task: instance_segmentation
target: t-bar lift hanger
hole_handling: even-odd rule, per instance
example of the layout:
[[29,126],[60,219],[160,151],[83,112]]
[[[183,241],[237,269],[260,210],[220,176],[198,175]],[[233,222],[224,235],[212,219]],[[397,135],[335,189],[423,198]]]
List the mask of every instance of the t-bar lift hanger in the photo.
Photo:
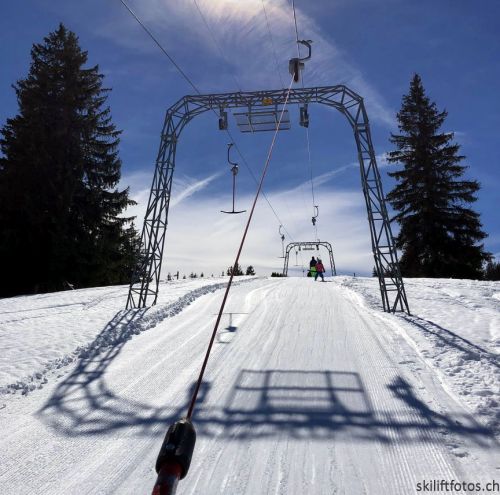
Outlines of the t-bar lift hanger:
[[312,216],[312,223],[314,227],[316,224],[317,218],[319,215],[319,208],[316,204],[315,206],[314,204],[315,214],[316,215]]
[[281,239],[282,245],[282,256],[278,258],[280,258],[284,259],[285,257],[284,244],[285,236],[282,232],[283,225],[280,225],[279,228],[279,234]]
[[289,73],[294,77],[294,82],[298,82],[300,78],[300,73],[304,68],[304,61],[311,59],[311,46],[312,40],[297,40],[297,44],[298,43],[305,45],[308,49],[308,56],[303,58],[298,58],[298,57],[290,59],[289,64]]
[[237,214],[245,212],[247,210],[235,211],[235,196],[236,180],[236,176],[238,172],[238,167],[237,163],[231,162],[230,157],[230,150],[234,143],[228,143],[227,158],[229,164],[232,165],[231,169],[232,175],[232,179],[233,188],[232,195],[232,211],[227,211],[221,210],[221,212],[228,214]]

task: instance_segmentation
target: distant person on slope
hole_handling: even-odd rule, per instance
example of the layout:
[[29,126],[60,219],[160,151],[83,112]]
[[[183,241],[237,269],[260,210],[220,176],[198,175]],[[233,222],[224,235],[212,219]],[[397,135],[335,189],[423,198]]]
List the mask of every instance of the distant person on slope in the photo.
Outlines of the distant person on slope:
[[309,263],[310,269],[308,273],[308,277],[311,277],[315,275],[316,271],[316,266],[317,262],[314,256],[313,256]]
[[320,278],[321,276],[322,282],[326,281],[324,279],[324,275],[323,275],[325,271],[324,265],[322,263],[321,259],[318,258],[315,268],[316,268],[315,281],[317,280],[319,274]]

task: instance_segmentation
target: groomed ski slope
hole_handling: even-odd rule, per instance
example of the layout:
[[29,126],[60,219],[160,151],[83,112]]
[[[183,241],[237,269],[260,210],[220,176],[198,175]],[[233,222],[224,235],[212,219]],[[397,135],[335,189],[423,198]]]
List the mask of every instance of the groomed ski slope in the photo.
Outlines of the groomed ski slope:
[[[180,484],[177,494],[357,494],[416,494],[417,483],[432,479],[485,483],[500,479],[499,447],[491,429],[461,401],[428,360],[424,360],[397,317],[385,315],[346,285],[346,278],[327,283],[293,279],[255,279],[233,287],[205,377],[194,418],[198,438],[190,473]],[[185,414],[191,388],[198,372],[222,297],[222,291],[215,287],[170,310],[183,296],[145,312],[117,313],[92,342],[80,348],[73,361],[47,374],[42,387],[27,394],[6,394],[0,400],[0,493],[72,494],[149,493],[155,479],[154,462],[167,426]],[[82,316],[76,309],[68,318]]]

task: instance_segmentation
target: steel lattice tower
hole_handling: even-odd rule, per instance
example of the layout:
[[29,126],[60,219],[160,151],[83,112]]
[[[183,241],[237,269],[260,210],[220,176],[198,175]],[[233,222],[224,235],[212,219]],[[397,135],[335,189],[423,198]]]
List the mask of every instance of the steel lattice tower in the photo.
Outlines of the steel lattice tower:
[[[157,300],[172,184],[177,143],[184,126],[196,116],[208,111],[213,111],[218,115],[223,114],[226,109],[240,108],[250,112],[254,109],[283,105],[287,94],[286,88],[278,90],[185,96],[167,110],[164,123],[154,176],[143,226],[139,259],[130,286],[126,308],[140,308],[155,304]],[[362,187],[367,210],[372,248],[384,310],[393,312],[398,309],[409,312],[408,303],[400,270],[372,142],[368,118],[362,97],[343,85],[323,87],[291,89],[288,104],[306,105],[317,103],[335,108],[345,116],[352,128],[357,148]]]

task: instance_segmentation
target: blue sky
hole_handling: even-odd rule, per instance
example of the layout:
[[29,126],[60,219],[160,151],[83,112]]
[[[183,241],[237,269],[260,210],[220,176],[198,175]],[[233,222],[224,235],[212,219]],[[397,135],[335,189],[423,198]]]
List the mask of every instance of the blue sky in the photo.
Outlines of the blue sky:
[[[430,98],[450,112],[443,131],[453,131],[469,166],[466,177],[480,180],[482,187],[475,207],[488,234],[486,248],[500,258],[499,192],[500,72],[499,1],[470,2],[465,0],[344,0],[314,1],[296,0],[299,37],[313,40],[313,56],[305,71],[305,86],[346,84],[365,98],[385,191],[392,187],[382,155],[392,149],[388,135],[397,130],[395,116],[413,73],[419,73]],[[111,91],[109,101],[115,124],[123,130],[121,146],[123,186],[130,186],[132,196],[140,203],[131,210],[141,225],[154,167],[165,110],[184,95],[194,92],[117,0],[74,2],[58,0],[28,0],[21,3],[5,2],[2,6],[1,26],[0,124],[18,111],[12,83],[27,74],[30,48],[62,22],[79,36],[81,46],[89,52],[89,64],[98,64]],[[287,0],[264,0],[279,66],[278,71],[261,0],[196,0],[213,34],[208,31],[193,0],[128,0],[130,5],[203,93],[282,88],[281,79],[288,81],[287,64],[296,51],[291,1]],[[227,216],[219,212],[231,205],[231,177],[226,161],[227,134],[218,131],[215,116],[206,114],[192,121],[183,133],[178,147],[173,198],[165,247],[164,271],[219,273],[232,263],[247,215]],[[365,206],[361,190],[354,141],[348,124],[340,114],[311,105],[310,139],[316,202],[319,206],[318,236],[333,244],[338,272],[369,274],[373,265]],[[297,122],[297,108],[291,108],[292,130],[280,133],[264,190],[287,230],[287,240],[314,240],[315,233],[311,224],[312,204],[305,131]],[[282,268],[279,222],[261,198],[241,261],[244,266],[253,264],[261,276]],[[231,131],[256,176],[264,164],[272,133],[240,134],[231,116]],[[239,166],[237,208],[249,209],[256,186],[240,158],[233,155]]]

